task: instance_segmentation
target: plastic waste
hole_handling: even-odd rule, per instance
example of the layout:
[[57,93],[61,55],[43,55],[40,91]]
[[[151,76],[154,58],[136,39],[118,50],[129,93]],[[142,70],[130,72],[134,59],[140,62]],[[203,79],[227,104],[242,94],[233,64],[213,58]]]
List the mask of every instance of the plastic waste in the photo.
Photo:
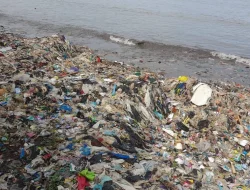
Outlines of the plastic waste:
[[14,76],[13,75],[13,80],[15,81],[19,80],[18,81],[28,82],[30,79],[30,75],[22,73],[19,74]]
[[113,131],[109,130],[105,130],[103,133],[104,135],[111,136],[116,136],[117,135],[116,131],[112,130]]
[[197,84],[197,85],[193,87],[193,95],[191,99],[191,102],[198,106],[202,106],[207,104],[208,103],[210,99],[212,94],[212,90],[207,84],[203,83],[201,83]]
[[113,181],[111,180],[113,179],[108,176],[103,176],[101,179],[101,184],[104,185],[104,183],[108,182],[109,181]]
[[65,149],[74,150],[74,144],[73,143],[69,143],[65,148]]
[[182,150],[183,148],[182,144],[181,143],[177,143],[175,146],[176,149],[178,150]]
[[140,165],[140,164],[136,164],[134,165],[135,169],[134,169],[130,172],[134,175],[133,176],[141,175],[145,175],[146,171],[143,166]]
[[105,152],[109,151],[109,149],[103,146],[101,147],[92,146],[91,149],[91,154],[93,154],[97,152]]
[[175,94],[179,95],[183,94],[186,88],[186,83],[180,83],[178,84],[177,84],[174,90],[175,92]]
[[99,121],[95,124],[94,123],[93,128],[95,128],[96,129],[100,127],[98,126],[105,124],[107,122],[103,120],[101,120]]
[[12,50],[12,47],[2,47],[4,48],[0,48],[0,52],[4,53],[10,50]]
[[82,155],[87,156],[89,156],[91,153],[91,149],[92,148],[88,147],[88,145],[84,144],[84,145],[80,150]]
[[60,106],[60,110],[65,111],[68,113],[71,113],[72,111],[72,110],[71,106],[64,104]]
[[209,121],[207,120],[202,120],[200,121],[199,121],[197,125],[199,129],[200,130],[205,129],[209,127]]
[[168,134],[173,137],[176,135],[171,129],[162,128],[162,130]]
[[208,150],[211,146],[211,144],[209,142],[202,140],[197,144],[197,147],[200,152],[204,152]]
[[93,189],[113,190],[118,189],[216,189],[220,188],[227,189],[241,188],[245,189],[250,187],[249,165],[250,145],[248,137],[250,129],[250,92],[248,87],[236,84],[211,81],[205,84],[191,77],[183,76],[176,78],[167,78],[163,73],[153,72],[144,68],[137,68],[126,63],[112,62],[103,59],[101,64],[96,64],[96,55],[86,47],[74,46],[61,35],[32,39],[20,37],[10,34],[0,33],[0,49],[8,47],[13,48],[0,53],[0,155],[0,189]]
[[[121,188],[128,190],[136,190],[132,185],[127,182],[126,184],[119,182],[115,182],[117,181],[113,182],[116,184]],[[128,184],[127,185],[127,183],[128,183]]]
[[88,181],[87,181],[85,177],[81,176],[77,176],[77,178],[78,186],[77,184],[78,190],[85,190],[85,187],[91,186],[90,185]]
[[31,163],[31,167],[33,168],[38,166],[39,165],[43,164],[44,162],[44,161],[39,155],[38,157],[32,160]]
[[245,146],[250,143],[249,142],[248,140],[240,140],[239,143],[241,146]]
[[93,190],[102,190],[103,188],[104,187],[100,184],[96,184],[93,188]]
[[129,155],[125,155],[111,152],[110,154],[114,157],[120,159],[124,159],[125,160],[133,158],[136,158],[133,156]]
[[20,159],[24,158],[25,154],[25,149],[23,148],[21,148],[20,157]]
[[117,87],[116,83],[113,87],[112,92],[112,96],[115,96],[116,94],[116,89]]
[[162,120],[163,119],[163,115],[160,113],[156,111],[154,111],[154,113],[158,119]]
[[83,176],[87,179],[91,181],[93,181],[95,178],[95,173],[90,171],[87,170],[89,169],[84,169],[86,170],[82,170],[79,174],[81,176]]
[[145,98],[144,102],[145,100],[146,107],[149,107],[151,103],[150,95],[149,90],[148,88],[147,90],[144,100]]
[[179,76],[178,79],[180,82],[186,82],[188,79],[188,77],[186,76]]
[[205,176],[204,176],[206,180],[205,182],[207,183],[211,183],[214,179],[214,173],[210,171],[206,171],[205,174]]
[[21,93],[21,89],[19,88],[15,88],[15,92],[16,94],[20,94]]

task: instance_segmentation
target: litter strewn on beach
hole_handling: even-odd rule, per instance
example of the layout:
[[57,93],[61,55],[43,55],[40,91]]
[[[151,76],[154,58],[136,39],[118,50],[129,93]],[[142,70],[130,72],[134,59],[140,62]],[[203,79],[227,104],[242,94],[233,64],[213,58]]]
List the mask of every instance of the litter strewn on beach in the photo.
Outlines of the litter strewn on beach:
[[177,78],[167,78],[159,73],[117,62],[110,62],[95,54],[87,47],[74,46],[61,35],[55,35],[48,37],[29,39],[3,33],[0,37],[0,178],[0,189],[22,190],[26,189],[63,190],[83,189],[104,190],[118,189],[123,190],[147,189],[152,190],[165,189],[169,190],[204,189],[210,190],[217,189],[250,189],[249,165],[250,147],[249,131],[250,127],[250,97],[249,90],[243,86],[234,84],[206,83],[185,75]]

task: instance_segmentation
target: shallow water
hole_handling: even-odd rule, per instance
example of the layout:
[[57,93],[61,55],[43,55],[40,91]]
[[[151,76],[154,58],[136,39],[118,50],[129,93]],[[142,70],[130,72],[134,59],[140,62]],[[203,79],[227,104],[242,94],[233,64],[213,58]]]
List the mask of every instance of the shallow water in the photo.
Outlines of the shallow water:
[[196,47],[249,57],[250,57],[250,0],[188,0],[190,1],[182,0],[122,0],[93,0],[89,1],[79,0],[14,0],[8,1],[4,0],[0,0],[1,4],[0,11],[5,14],[16,16],[23,19],[52,23],[60,25],[65,24],[112,34],[129,38],[169,44],[182,45],[190,47]]
[[[113,60],[123,61],[127,63],[163,71],[169,76],[188,75],[196,76],[204,80],[218,80],[239,82],[246,85],[250,85],[250,80],[249,69],[245,66],[250,64],[250,59],[243,59],[234,55],[246,57],[250,57],[250,1],[244,0],[233,1],[211,0],[191,0],[187,1],[183,0],[136,0],[138,1],[126,0],[121,1],[115,0],[93,0],[89,1],[79,0],[16,0],[6,1],[0,0],[0,24],[10,31],[28,36],[39,36],[57,33],[65,34],[68,39],[73,42],[79,44],[83,44],[97,50],[102,57]],[[213,51],[219,52],[223,52],[226,54],[218,53],[210,54]],[[141,41],[145,42],[138,45],[136,44]]]

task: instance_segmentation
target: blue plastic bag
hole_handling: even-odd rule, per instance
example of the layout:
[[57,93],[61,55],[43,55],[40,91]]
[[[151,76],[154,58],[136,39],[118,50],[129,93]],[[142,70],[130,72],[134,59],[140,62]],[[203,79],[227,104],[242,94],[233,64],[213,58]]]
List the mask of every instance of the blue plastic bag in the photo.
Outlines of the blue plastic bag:
[[82,155],[87,156],[91,154],[91,148],[86,145],[88,144],[84,144],[84,145],[80,150]]
[[133,158],[135,157],[130,157],[132,156],[121,154],[112,152],[110,153],[113,157],[126,160],[127,159]]
[[72,108],[68,105],[64,104],[62,105],[61,105],[59,109],[67,112],[67,113],[71,113],[72,112]]
[[20,157],[20,159],[24,158],[25,154],[25,152],[24,148],[21,148]]

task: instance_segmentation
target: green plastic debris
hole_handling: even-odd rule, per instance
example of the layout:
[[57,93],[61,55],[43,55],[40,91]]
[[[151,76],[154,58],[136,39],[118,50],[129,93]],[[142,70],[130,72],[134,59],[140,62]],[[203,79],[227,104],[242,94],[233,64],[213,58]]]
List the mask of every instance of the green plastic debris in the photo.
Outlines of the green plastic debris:
[[81,176],[82,176],[86,177],[88,180],[93,181],[95,177],[95,173],[87,170],[87,169],[83,170],[79,173]]

